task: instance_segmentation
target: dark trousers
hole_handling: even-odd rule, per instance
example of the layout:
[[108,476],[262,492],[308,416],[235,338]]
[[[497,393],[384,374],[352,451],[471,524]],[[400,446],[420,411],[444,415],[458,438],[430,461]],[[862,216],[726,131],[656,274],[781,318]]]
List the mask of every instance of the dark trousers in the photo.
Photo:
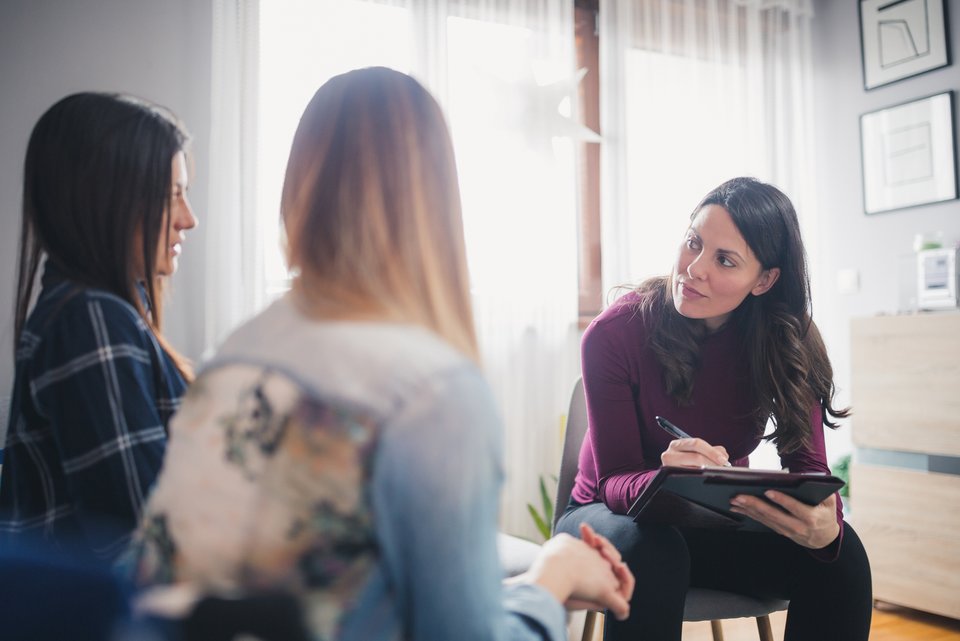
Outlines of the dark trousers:
[[604,638],[609,641],[680,641],[686,591],[691,586],[790,600],[784,641],[859,641],[868,639],[872,608],[871,578],[869,562],[862,544],[852,527],[845,523],[839,558],[832,562],[823,562],[813,557],[808,550],[777,534],[736,532],[637,524],[629,517],[612,513],[601,502],[580,506],[572,502],[558,522],[557,531],[578,535],[579,523],[586,522],[616,545],[637,580],[628,620],[621,622],[609,615],[604,622]]

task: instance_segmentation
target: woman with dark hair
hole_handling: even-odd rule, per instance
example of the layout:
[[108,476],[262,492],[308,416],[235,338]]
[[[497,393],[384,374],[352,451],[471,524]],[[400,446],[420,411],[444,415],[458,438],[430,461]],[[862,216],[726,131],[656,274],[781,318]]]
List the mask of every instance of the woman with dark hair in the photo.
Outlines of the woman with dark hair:
[[[582,366],[589,422],[571,502],[559,523],[560,531],[573,531],[586,522],[613,542],[635,574],[642,569],[627,621],[607,621],[605,639],[680,640],[685,595],[690,585],[790,600],[785,640],[809,639],[854,641],[867,638],[872,608],[869,562],[855,531],[843,521],[839,497],[833,496],[811,507],[778,492],[768,492],[769,502],[750,496],[734,497],[732,509],[769,526],[774,533],[747,533],[637,524],[625,513],[662,465],[698,467],[708,465],[748,466],[748,457],[764,437],[775,442],[783,465],[794,472],[828,472],[822,425],[833,427],[850,412],[833,406],[834,386],[827,350],[810,316],[809,282],[797,215],[790,200],[775,187],[749,178],[734,178],[711,191],[695,209],[671,274],[644,282],[597,317],[582,337]],[[654,421],[658,415],[670,418],[694,438],[672,440]],[[776,428],[763,436],[769,419]]]
[[[43,114],[31,134],[25,158],[22,226],[15,322],[16,369],[0,490],[0,541],[53,547],[71,555],[104,561],[113,559],[127,544],[162,462],[166,444],[166,426],[191,376],[189,363],[168,344],[161,333],[164,280],[175,272],[184,232],[198,224],[187,198],[188,179],[185,152],[189,134],[171,113],[133,97],[98,93],[77,93],[60,100]],[[42,266],[41,288],[34,301],[35,282]]]

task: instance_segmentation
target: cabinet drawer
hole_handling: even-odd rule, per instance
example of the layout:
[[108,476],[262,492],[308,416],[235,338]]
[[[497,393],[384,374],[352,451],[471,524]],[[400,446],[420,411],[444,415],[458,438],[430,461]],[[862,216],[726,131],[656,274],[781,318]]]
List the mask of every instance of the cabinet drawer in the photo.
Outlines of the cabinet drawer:
[[852,383],[851,388],[853,440],[859,447],[960,456],[960,314],[955,313],[878,317],[854,319],[851,326]]
[[870,559],[873,575],[874,598],[955,618],[960,618],[960,512],[957,505],[960,494],[960,477],[956,476],[860,464],[854,464],[851,471],[852,521],[864,544]]

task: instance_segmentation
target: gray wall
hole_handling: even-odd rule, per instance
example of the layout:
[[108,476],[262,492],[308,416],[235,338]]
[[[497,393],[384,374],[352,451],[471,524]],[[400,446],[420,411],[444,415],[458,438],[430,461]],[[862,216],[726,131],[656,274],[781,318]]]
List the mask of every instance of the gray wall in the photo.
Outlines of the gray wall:
[[173,343],[194,358],[200,353],[200,331],[191,331],[186,319],[196,319],[203,299],[203,217],[208,195],[203,174],[207,164],[210,123],[210,60],[211,4],[203,0],[4,0],[0,20],[0,225],[0,398],[6,398],[12,385],[12,336],[17,242],[19,237],[23,158],[30,131],[41,113],[64,95],[81,90],[119,91],[132,93],[167,106],[184,120],[194,137],[196,174],[190,193],[201,224],[186,241],[167,316],[167,332]]
[[[860,114],[948,90],[960,91],[960,63],[868,91],[864,90],[860,54],[858,0],[815,0],[814,32],[816,160],[818,235],[807,244],[816,246],[820,260],[815,266],[814,317],[825,337],[833,361],[841,404],[857,400],[850,397],[850,318],[881,313],[892,313],[903,307],[913,293],[914,259],[912,244],[915,233],[941,230],[949,242],[960,241],[960,200],[867,216],[863,212],[859,122]],[[951,10],[948,28],[954,62],[960,52],[960,4],[947,0]],[[840,294],[837,287],[837,271],[853,268],[859,272],[860,289],[854,294]],[[850,449],[849,424],[828,438],[828,452],[831,458]],[[960,130],[960,119],[955,124],[955,137]]]

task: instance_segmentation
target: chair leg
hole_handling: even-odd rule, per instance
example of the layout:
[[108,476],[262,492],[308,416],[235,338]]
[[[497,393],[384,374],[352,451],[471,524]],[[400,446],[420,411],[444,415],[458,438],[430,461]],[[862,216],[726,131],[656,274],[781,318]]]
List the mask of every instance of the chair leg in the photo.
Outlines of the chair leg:
[[721,622],[720,620],[711,620],[710,623],[713,637],[713,641],[724,641],[724,640]]
[[598,612],[591,610],[587,610],[585,614],[583,632],[581,641],[593,641],[594,631]]
[[764,615],[756,618],[760,641],[774,641],[769,615]]

